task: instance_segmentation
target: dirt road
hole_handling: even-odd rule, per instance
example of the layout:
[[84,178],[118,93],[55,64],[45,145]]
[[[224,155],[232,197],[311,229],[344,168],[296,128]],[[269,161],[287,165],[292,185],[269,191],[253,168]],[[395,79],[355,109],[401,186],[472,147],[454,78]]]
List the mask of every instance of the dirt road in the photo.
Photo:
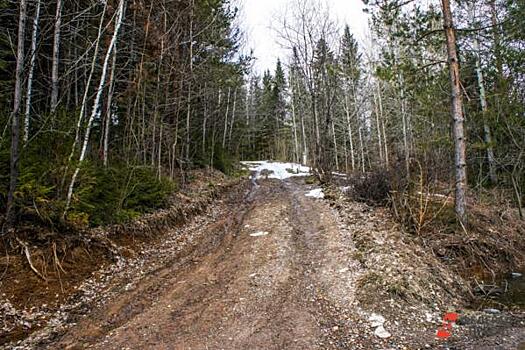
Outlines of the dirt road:
[[[402,242],[398,231],[387,216],[356,203],[348,206],[346,216],[341,216],[343,211],[330,207],[329,201],[307,196],[315,186],[309,185],[301,178],[273,179],[245,183],[218,200],[207,213],[198,216],[185,226],[168,232],[161,242],[110,266],[80,287],[79,300],[73,299],[71,304],[44,328],[13,348],[23,349],[261,349],[511,349],[525,339],[520,319],[509,324],[501,322],[497,332],[469,332],[469,326],[463,326],[465,336],[456,328],[453,343],[436,340],[435,335],[443,308],[423,302],[411,304],[388,295],[380,296],[374,288],[386,283],[387,277],[405,278],[418,286],[428,278],[421,271],[433,272],[435,261],[420,259],[424,252]],[[384,317],[380,327],[371,323],[372,312],[381,313]],[[365,249],[368,257],[363,261],[363,237],[374,245]],[[491,318],[483,323],[490,325],[495,321]],[[362,299],[368,299],[368,306],[363,306]],[[390,285],[381,287],[392,290]]]
[[[268,180],[259,186],[254,186],[243,195],[243,199],[227,213],[221,213],[217,219],[197,228],[202,233],[192,245],[192,251],[182,258],[173,259],[170,263],[137,281],[128,289],[82,320],[47,348],[143,349],[147,348],[166,349],[315,349],[335,346],[338,320],[334,315],[344,311],[340,306],[351,307],[354,298],[353,287],[358,268],[351,258],[352,243],[348,235],[340,230],[340,224],[326,203],[305,196],[306,188],[295,181]],[[338,273],[343,265],[344,278]]]

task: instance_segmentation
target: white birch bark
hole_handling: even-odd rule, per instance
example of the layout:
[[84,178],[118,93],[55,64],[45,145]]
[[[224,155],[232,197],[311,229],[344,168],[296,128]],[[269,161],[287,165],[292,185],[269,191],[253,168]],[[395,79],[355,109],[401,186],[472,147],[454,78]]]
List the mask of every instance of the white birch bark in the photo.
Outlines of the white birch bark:
[[158,174],[158,179],[160,182],[162,175],[162,148],[163,128],[163,124],[161,120],[160,127],[159,143],[158,148],[158,166],[157,170]]
[[307,165],[308,159],[308,151],[306,134],[305,127],[304,113],[301,113],[301,129],[303,145],[302,160],[302,164]]
[[[210,157],[210,168],[213,168],[215,152],[215,139],[216,133],[215,126],[215,122],[214,122],[211,127],[211,139],[210,150],[211,148]],[[220,88],[219,90],[218,102],[217,105],[216,110],[218,115],[220,114],[220,110],[222,94],[222,90]]]
[[388,168],[389,164],[389,160],[388,147],[386,135],[385,120],[383,112],[383,107],[381,91],[379,84],[379,83],[376,84],[377,90],[378,102],[379,106],[379,110],[381,122],[383,137],[384,152],[385,160],[385,164]]
[[84,137],[83,144],[79,158],[79,161],[71,180],[68,190],[64,212],[64,218],[70,206],[75,183],[80,170],[81,165],[85,158],[89,141],[92,123],[99,114],[101,96],[103,92],[111,54],[117,43],[119,30],[122,24],[124,15],[124,6],[125,0],[120,0],[117,12],[117,20],[112,38],[105,57],[101,75],[100,81],[92,108],[91,114],[86,127],[86,131]]
[[292,119],[292,123],[294,138],[294,162],[299,162],[299,149],[298,142],[297,127],[296,123],[295,106],[295,100],[293,94],[293,80],[292,82],[292,94],[291,103]]
[[113,55],[112,65],[111,69],[109,90],[108,95],[106,115],[106,121],[104,127],[103,152],[103,163],[104,167],[108,167],[108,161],[109,139],[109,132],[112,118],[113,108],[113,99],[115,80],[116,61],[117,55],[117,45],[115,44]]
[[350,149],[351,163],[352,171],[355,171],[356,166],[355,162],[355,158],[354,147],[352,131],[349,106],[348,98],[348,94],[346,92],[345,94],[345,109],[347,121],[347,129],[349,140],[350,145]]
[[206,152],[206,131],[208,115],[208,107],[207,88],[207,84],[205,81],[204,88],[204,115],[202,129],[202,151],[203,157]]
[[492,138],[490,126],[488,124],[486,119],[488,110],[488,105],[486,97],[486,92],[485,88],[483,71],[481,66],[479,37],[476,34],[474,41],[474,50],[476,65],[476,70],[479,92],[480,104],[482,109],[483,117],[484,143],[485,141],[487,161],[489,169],[489,178],[492,184],[497,184],[497,177],[495,169],[495,160],[494,149],[492,143]]
[[84,119],[84,114],[86,113],[87,103],[89,93],[96,65],[100,43],[102,37],[104,20],[105,15],[107,8],[107,3],[105,1],[103,11],[101,15],[94,51],[93,57],[91,63],[90,72],[87,79],[80,109],[79,116],[77,122],[75,133],[75,138],[72,145],[67,164],[62,181],[61,189],[63,188],[66,179],[70,164],[74,156],[77,145],[80,140],[80,135],[82,123]]
[[345,171],[347,174],[349,173],[348,158],[347,139],[347,135],[345,132],[344,137],[344,153],[345,167]]
[[26,0],[20,0],[20,8],[18,28],[17,51],[15,77],[15,88],[13,100],[13,109],[11,119],[11,139],[10,162],[10,178],[6,212],[7,227],[12,229],[15,219],[13,211],[14,196],[18,180],[18,175],[19,169],[18,165],[19,161],[19,151],[20,123],[19,118],[22,95],[22,75],[23,71],[25,50],[24,46],[25,38],[25,27],[27,16],[27,5]]
[[338,151],[338,147],[335,129],[335,126],[333,120],[331,122],[331,126],[333,138],[335,162],[336,164],[336,171],[339,171],[339,166]]
[[228,141],[229,147],[231,147],[232,137],[233,130],[235,121],[236,105],[237,99],[237,88],[234,92],[234,96],[232,109],[232,113],[230,125],[229,137]]
[[360,146],[361,160],[361,169],[364,174],[365,171],[365,160],[364,147],[362,133],[362,128],[360,125],[358,128],[358,133]]
[[193,78],[193,40],[194,42],[193,33],[193,23],[194,5],[194,1],[192,0],[191,4],[190,23],[189,27],[190,33],[189,41],[190,41],[189,51],[190,55],[189,59],[190,67],[190,79],[188,87],[187,113],[186,120],[186,159],[190,159],[190,128],[191,106],[191,94]]
[[383,153],[382,138],[381,129],[380,118],[379,113],[378,98],[375,93],[373,93],[374,103],[374,111],[376,122],[377,135],[378,143],[378,148],[380,161],[383,162]]
[[229,106],[230,100],[231,90],[232,89],[228,88],[227,103],[226,108],[225,119],[223,136],[222,143],[222,147],[224,150],[226,143],[226,137],[228,129],[228,122]]
[[408,142],[408,125],[407,116],[404,97],[405,95],[403,86],[404,82],[400,77],[401,82],[400,95],[401,99],[400,100],[400,105],[402,121],[403,141],[404,152],[405,160],[405,165],[407,176],[409,175],[410,171],[410,152]]
[[54,38],[52,60],[51,92],[51,113],[55,113],[58,104],[59,84],[58,85],[59,79],[59,66],[61,25],[62,21],[62,9],[63,5],[62,0],[57,0],[54,31]]
[[32,88],[36,58],[37,40],[40,14],[41,4],[41,0],[37,0],[37,1],[33,23],[33,27],[31,43],[31,56],[28,76],[26,98],[25,114],[24,123],[23,143],[26,144],[29,138],[30,120],[31,107],[32,93]]

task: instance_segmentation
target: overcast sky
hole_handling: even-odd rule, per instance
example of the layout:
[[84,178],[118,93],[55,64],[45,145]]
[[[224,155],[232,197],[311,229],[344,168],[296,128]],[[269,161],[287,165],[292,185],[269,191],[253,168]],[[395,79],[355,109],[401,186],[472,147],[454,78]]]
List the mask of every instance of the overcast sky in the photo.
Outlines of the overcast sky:
[[[278,56],[284,60],[290,54],[280,47],[276,41],[274,31],[271,27],[276,25],[275,18],[283,13],[290,0],[238,0],[241,5],[241,21],[243,29],[246,33],[248,50],[253,48],[256,59],[255,64],[255,68],[259,73],[267,69],[273,70]],[[354,35],[358,41],[362,42],[366,36],[367,20],[367,15],[362,12],[363,4],[361,0],[325,0],[329,8],[333,18],[343,27],[346,22],[349,25]]]

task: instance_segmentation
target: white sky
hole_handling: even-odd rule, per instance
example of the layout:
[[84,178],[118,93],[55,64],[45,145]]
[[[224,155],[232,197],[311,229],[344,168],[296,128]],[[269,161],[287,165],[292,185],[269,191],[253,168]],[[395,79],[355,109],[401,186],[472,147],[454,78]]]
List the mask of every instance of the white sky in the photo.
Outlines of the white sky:
[[[271,28],[272,25],[277,25],[277,23],[273,23],[278,15],[283,13],[288,4],[292,0],[238,0],[241,8],[241,25],[245,32],[247,37],[247,51],[253,49],[256,60],[254,64],[254,69],[260,73],[267,69],[274,70],[276,61],[279,56],[284,62],[289,55],[289,53],[278,45],[275,32]],[[341,25],[341,29],[348,23],[355,38],[361,43],[365,40],[367,29],[367,24],[368,16],[362,11],[363,5],[362,0],[325,0],[330,10],[333,19]]]

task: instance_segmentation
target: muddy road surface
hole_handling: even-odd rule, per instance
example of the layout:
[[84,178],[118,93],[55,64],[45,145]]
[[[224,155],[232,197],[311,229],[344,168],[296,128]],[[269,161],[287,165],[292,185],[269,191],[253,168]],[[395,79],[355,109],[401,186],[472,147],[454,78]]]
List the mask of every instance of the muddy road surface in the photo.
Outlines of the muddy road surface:
[[[44,346],[50,349],[80,349],[84,348],[109,349],[312,349],[337,348],[338,319],[344,311],[338,304],[351,307],[353,301],[353,277],[358,275],[358,266],[351,260],[352,244],[348,235],[340,230],[341,225],[326,202],[305,196],[307,189],[300,179],[286,181],[266,180],[247,189],[239,201],[214,221],[203,224],[199,229],[204,233],[192,245],[189,252],[147,275],[80,321],[63,335]],[[345,273],[343,279],[339,274],[342,265]]]
[[[435,259],[425,263],[424,252],[402,242],[398,230],[388,216],[357,203],[348,203],[346,209],[331,207],[330,200],[319,199],[320,189],[307,184],[304,177],[248,181],[236,187],[214,203],[207,212],[196,217],[181,228],[173,228],[158,242],[108,267],[79,287],[81,297],[75,298],[44,328],[9,349],[231,349],[247,350],[258,349],[376,349],[380,350],[425,349],[521,349],[525,341],[525,318],[520,315],[510,318],[507,314],[493,315],[477,312],[475,317],[462,314],[463,326],[454,329],[450,341],[436,339],[436,331],[441,325],[441,316],[447,309],[428,302],[410,303],[390,294],[377,294],[377,287],[390,288],[386,278],[403,276],[416,284],[427,278],[420,271],[434,271]],[[362,240],[366,237],[371,246],[365,250],[372,265],[364,261]],[[378,268],[386,269],[382,275]]]

